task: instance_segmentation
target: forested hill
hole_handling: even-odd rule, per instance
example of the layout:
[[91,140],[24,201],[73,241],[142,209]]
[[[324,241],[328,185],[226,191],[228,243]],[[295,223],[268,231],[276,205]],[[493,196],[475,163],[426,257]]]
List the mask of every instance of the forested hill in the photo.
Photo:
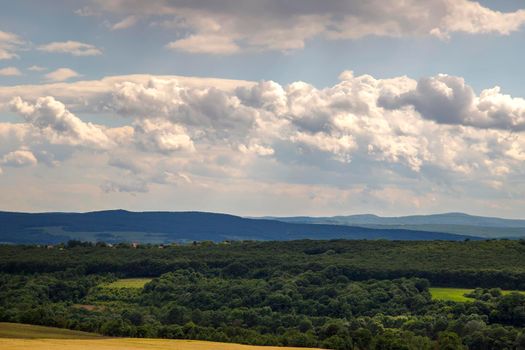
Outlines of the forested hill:
[[56,243],[70,240],[103,241],[108,242],[135,241],[147,243],[161,243],[177,241],[209,240],[213,241],[234,240],[283,240],[306,239],[333,239],[337,238],[354,239],[424,240],[453,240],[476,239],[477,237],[437,232],[397,229],[366,228],[341,225],[290,223],[274,220],[265,220],[249,219],[231,215],[199,212],[132,212],[120,210],[83,213],[26,213],[0,212],[0,243]]
[[290,217],[264,217],[263,219],[277,220],[292,223],[321,224],[343,225],[382,229],[403,229],[421,231],[440,232],[465,235],[480,236],[486,238],[525,238],[525,220],[513,219],[506,219],[494,217],[475,216],[463,213],[443,213],[445,214],[420,215],[393,217],[383,217],[371,214],[325,217],[310,217],[306,216]]
[[417,215],[393,217],[384,217],[371,214],[352,215],[344,216],[320,217],[296,216],[298,217],[265,217],[268,219],[274,219],[289,222],[312,223],[349,224],[350,225],[458,225],[484,227],[525,228],[525,220],[515,219],[508,219],[493,217],[476,216],[463,213],[442,213],[444,214],[421,215]]

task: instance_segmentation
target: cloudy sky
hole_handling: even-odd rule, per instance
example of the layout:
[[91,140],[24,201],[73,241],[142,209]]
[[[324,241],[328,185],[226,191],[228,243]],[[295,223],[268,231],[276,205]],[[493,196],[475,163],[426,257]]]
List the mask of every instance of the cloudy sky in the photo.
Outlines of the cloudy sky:
[[116,208],[135,210],[203,210],[248,215],[326,215],[368,213],[399,215],[460,211],[475,214],[522,218],[525,206],[525,7],[524,1],[412,0],[154,0],[16,1],[0,0],[0,210],[25,211],[83,211]]

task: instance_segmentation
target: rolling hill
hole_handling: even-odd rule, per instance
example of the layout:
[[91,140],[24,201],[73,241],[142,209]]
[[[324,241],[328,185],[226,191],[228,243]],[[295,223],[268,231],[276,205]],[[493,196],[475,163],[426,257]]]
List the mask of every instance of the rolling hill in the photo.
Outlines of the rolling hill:
[[83,213],[28,213],[0,212],[0,243],[55,243],[67,241],[71,239],[90,241],[103,241],[111,243],[126,241],[136,241],[146,243],[164,243],[178,241],[209,240],[213,241],[236,240],[283,240],[306,239],[378,239],[401,240],[462,240],[476,237],[438,232],[398,229],[367,228],[344,225],[300,223],[292,223],[275,220],[262,220],[245,218],[224,214],[197,212],[132,212],[121,210],[113,210]]
[[394,217],[382,217],[370,214],[326,217],[310,217],[306,216],[288,217],[264,217],[263,219],[277,220],[292,223],[323,224],[356,226],[363,227],[381,229],[402,229],[419,231],[440,232],[455,234],[468,235],[489,238],[520,238],[525,237],[525,220],[507,219],[492,217],[475,216],[462,213],[445,213],[443,214],[421,215]]
[[28,350],[39,349],[43,350],[52,349],[59,349],[82,350],[88,349],[99,350],[162,350],[167,349],[192,350],[298,350],[303,348],[286,347],[258,346],[191,340],[159,339],[143,338],[124,338],[106,337],[96,334],[49,327],[10,323],[0,323],[0,348],[6,350],[10,349],[17,350]]

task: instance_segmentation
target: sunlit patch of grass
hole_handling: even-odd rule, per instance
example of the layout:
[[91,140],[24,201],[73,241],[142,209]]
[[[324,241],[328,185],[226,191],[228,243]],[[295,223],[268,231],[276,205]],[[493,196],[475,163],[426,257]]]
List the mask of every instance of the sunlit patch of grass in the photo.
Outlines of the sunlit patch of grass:
[[429,289],[433,300],[442,300],[460,302],[474,301],[474,299],[463,296],[473,291],[473,289],[449,288],[435,288],[433,287]]
[[140,289],[144,288],[144,285],[152,280],[151,278],[128,278],[124,279],[120,279],[111,283],[107,284],[103,286],[104,288],[119,289],[125,288],[136,289]]
[[[474,301],[475,299],[464,296],[474,291],[474,289],[456,288],[430,287],[429,290],[433,300],[440,300],[460,302]],[[518,291],[504,290],[500,292],[504,295],[514,292],[517,292],[525,295],[525,291]]]

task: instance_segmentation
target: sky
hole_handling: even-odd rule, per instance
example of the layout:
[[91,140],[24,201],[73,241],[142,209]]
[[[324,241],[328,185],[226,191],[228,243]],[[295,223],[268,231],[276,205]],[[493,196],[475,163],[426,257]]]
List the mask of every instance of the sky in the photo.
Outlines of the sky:
[[525,204],[525,67],[525,5],[524,1],[412,0],[154,0],[0,1],[0,211],[85,211],[121,208],[131,210],[192,210],[222,212],[248,216],[269,215],[340,215],[370,213],[387,216],[455,212],[523,219]]

